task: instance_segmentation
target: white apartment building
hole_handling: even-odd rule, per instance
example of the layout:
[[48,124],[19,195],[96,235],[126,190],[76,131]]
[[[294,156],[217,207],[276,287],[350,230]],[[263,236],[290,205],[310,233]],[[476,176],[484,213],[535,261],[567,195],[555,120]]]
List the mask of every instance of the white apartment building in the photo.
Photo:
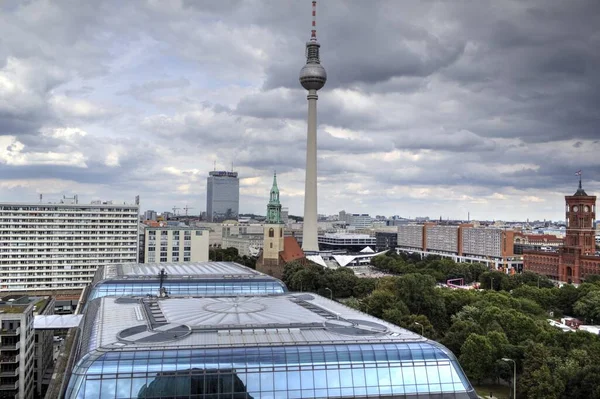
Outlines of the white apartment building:
[[208,261],[209,255],[209,238],[210,232],[206,229],[195,228],[183,226],[164,226],[162,227],[146,227],[144,241],[144,263],[185,262],[204,262]]
[[402,225],[398,227],[398,240],[397,245],[400,247],[404,247],[417,249],[422,249],[423,245],[423,225]]
[[[491,228],[469,228],[463,230],[463,254],[467,255],[471,255],[491,257],[503,257],[502,245],[503,235],[503,230]],[[511,241],[510,246],[514,245]]]
[[458,250],[458,226],[449,226],[432,225],[428,226],[425,226],[426,230],[426,250],[431,252],[452,253],[456,253]]
[[102,264],[133,262],[137,261],[139,205],[135,204],[116,205],[110,201],[106,202],[95,201],[91,204],[63,203],[52,204],[34,203],[0,203],[0,291],[28,291],[78,289],[85,287],[91,280],[97,267]]

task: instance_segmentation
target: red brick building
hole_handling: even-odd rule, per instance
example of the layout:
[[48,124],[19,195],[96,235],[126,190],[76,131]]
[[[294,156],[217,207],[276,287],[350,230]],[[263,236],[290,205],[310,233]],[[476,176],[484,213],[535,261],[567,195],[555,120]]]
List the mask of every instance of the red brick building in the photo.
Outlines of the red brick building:
[[563,246],[555,253],[524,251],[524,269],[545,275],[552,279],[563,282],[579,284],[585,280],[586,276],[600,274],[600,257],[595,255],[595,228],[594,223],[596,216],[596,196],[589,196],[582,188],[580,179],[578,191],[573,195],[565,197],[566,205],[566,217],[567,231]]

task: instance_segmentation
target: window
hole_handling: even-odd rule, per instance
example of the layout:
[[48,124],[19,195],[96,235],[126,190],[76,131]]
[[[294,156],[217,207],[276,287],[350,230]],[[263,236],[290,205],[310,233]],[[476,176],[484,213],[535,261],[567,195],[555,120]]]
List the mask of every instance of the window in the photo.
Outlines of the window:
[[274,238],[274,230],[275,229],[271,228],[269,230],[268,236],[272,238],[273,236]]

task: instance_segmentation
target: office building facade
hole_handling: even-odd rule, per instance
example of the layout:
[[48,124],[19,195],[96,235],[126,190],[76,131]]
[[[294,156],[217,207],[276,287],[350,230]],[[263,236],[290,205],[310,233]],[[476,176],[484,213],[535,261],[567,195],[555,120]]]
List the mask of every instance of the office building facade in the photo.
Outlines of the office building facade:
[[97,267],[103,264],[138,261],[138,205],[131,204],[117,205],[110,202],[88,204],[0,203],[0,291],[38,291],[80,289],[90,282]]
[[209,242],[209,231],[205,229],[200,229],[181,226],[165,226],[161,227],[146,227],[144,231],[144,263],[176,262],[204,262],[208,261]]
[[207,180],[207,203],[206,207],[207,221],[214,222],[232,219],[237,219],[239,214],[239,180],[237,172],[219,171],[210,171]]

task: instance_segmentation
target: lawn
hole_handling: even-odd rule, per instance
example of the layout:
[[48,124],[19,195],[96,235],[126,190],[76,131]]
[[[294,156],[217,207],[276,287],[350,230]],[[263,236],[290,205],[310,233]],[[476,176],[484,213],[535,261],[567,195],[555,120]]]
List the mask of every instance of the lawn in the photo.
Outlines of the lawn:
[[500,399],[509,399],[512,388],[512,386],[491,384],[483,384],[479,385],[473,385],[478,395],[485,398],[489,398],[490,392],[492,392],[494,397]]

